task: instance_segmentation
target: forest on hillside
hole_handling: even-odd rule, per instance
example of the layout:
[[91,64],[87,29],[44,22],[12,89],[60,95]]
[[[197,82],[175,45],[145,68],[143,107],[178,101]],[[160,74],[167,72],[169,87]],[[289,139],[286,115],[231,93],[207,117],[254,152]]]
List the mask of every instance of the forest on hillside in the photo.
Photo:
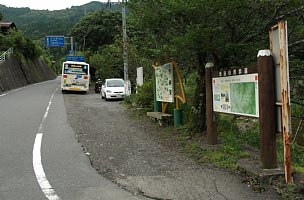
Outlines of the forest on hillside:
[[[204,67],[207,62],[213,62],[218,69],[224,68],[249,66],[256,63],[258,50],[270,48],[269,37],[269,29],[281,20],[285,20],[288,22],[290,74],[293,100],[301,103],[304,99],[302,93],[304,89],[303,85],[304,43],[304,7],[301,0],[283,1],[257,1],[235,0],[229,1],[221,0],[217,1],[209,0],[190,0],[186,3],[181,0],[169,0],[165,1],[155,0],[148,1],[136,0],[129,0],[127,4],[128,10],[127,23],[129,62],[129,77],[134,84],[136,77],[136,67],[144,67],[145,80],[151,81],[152,69],[151,64],[157,60],[163,63],[171,58],[175,59],[179,66],[185,82],[192,84],[187,90],[190,99],[187,109],[189,109],[189,121],[193,123],[193,129],[200,130],[205,130],[205,100]],[[80,48],[84,50],[91,64],[97,68],[96,73],[98,77],[105,78],[112,74],[122,76],[123,71],[121,17],[117,14],[110,14],[106,12],[96,12],[84,18],[72,28],[71,35],[80,40],[85,38],[85,42],[80,43]]]
[[33,10],[29,8],[19,8],[7,7],[0,4],[0,12],[3,16],[3,21],[14,21],[17,27],[25,36],[30,38],[36,40],[43,38],[47,35],[68,35],[73,25],[86,15],[96,11],[105,9],[108,10],[119,10],[121,6],[117,3],[105,3],[97,1],[92,1],[92,2],[79,6],[74,6],[61,10],[50,11],[48,10]]

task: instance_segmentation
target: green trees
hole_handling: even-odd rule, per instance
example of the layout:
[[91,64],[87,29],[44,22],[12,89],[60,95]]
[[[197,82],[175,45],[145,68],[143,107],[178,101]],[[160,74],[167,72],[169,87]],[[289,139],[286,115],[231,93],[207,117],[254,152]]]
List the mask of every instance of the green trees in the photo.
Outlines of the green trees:
[[[288,1],[257,1],[235,0],[230,1],[220,0],[216,1],[212,0],[190,0],[186,2],[181,0],[169,0],[165,1],[155,0],[148,1],[136,0],[129,0],[128,7],[130,8],[128,22],[130,28],[129,33],[130,56],[138,58],[135,60],[131,59],[130,66],[135,66],[143,60],[150,60],[152,64],[154,59],[159,59],[163,60],[174,57],[180,66],[184,66],[184,75],[192,71],[198,72],[198,77],[196,80],[196,88],[194,98],[190,102],[193,111],[192,116],[193,128],[199,131],[205,130],[204,66],[206,62],[213,61],[218,68],[239,67],[248,65],[256,62],[256,55],[259,49],[269,49],[268,33],[268,29],[282,19],[288,20],[289,24],[289,32],[290,50],[291,64],[293,59],[302,59],[299,53],[303,47],[304,41],[300,39],[303,32],[303,6],[300,0]],[[147,69],[151,66],[143,66]]]
[[15,55],[19,58],[23,57],[31,59],[35,59],[41,56],[43,50],[30,39],[25,37],[21,32],[13,28],[14,29],[10,29],[7,33],[1,33],[0,31],[0,52],[8,50],[9,48],[13,48],[14,52]]
[[17,8],[7,7],[0,4],[0,12],[5,13],[4,20],[7,21],[14,21],[19,30],[22,30],[23,34],[28,37],[32,39],[39,39],[48,35],[67,35],[70,31],[73,26],[83,17],[88,14],[96,11],[105,9],[112,10],[117,10],[120,4],[116,3],[111,3],[111,7],[106,3],[95,1],[91,2],[81,6],[75,6],[66,9],[53,11],[45,10],[32,10],[29,8]]
[[[285,1],[274,1],[220,0],[216,1],[212,0],[169,0],[165,1],[157,0],[144,1],[140,0],[129,0],[127,4],[128,9],[127,20],[128,38],[127,45],[129,52],[129,77],[134,84],[137,67],[144,67],[145,79],[150,80],[153,70],[151,65],[156,59],[163,63],[173,58],[177,61],[185,82],[192,82],[191,89],[194,93],[190,95],[188,110],[189,121],[194,131],[205,131],[205,100],[204,67],[207,62],[214,62],[217,68],[241,67],[256,63],[256,56],[259,49],[269,49],[269,38],[268,34],[269,28],[282,19],[288,21],[289,35],[289,51],[291,67],[291,72],[301,70],[304,62],[303,51],[304,44],[303,35],[304,7],[301,0]],[[121,76],[123,72],[121,22],[119,13],[101,11],[90,14],[73,27],[71,34],[76,37],[90,61],[97,69],[97,75],[101,78]],[[188,81],[189,77],[194,80]]]
[[101,10],[94,13],[89,14],[77,23],[72,29],[70,34],[78,41],[79,47],[85,54],[87,60],[96,70],[95,76],[102,79],[108,78],[123,77],[123,64],[121,42],[120,36],[121,30],[121,16],[119,12],[114,12],[103,10]]
[[119,35],[120,31],[121,19],[119,12],[112,12],[101,10],[94,13],[89,14],[80,21],[72,28],[71,33],[79,43],[81,47],[81,49],[86,50],[94,51],[95,52],[101,47],[108,44],[112,44],[114,42],[115,36]]
[[91,56],[90,55],[89,61],[90,59],[90,65],[95,68],[96,68],[96,72],[95,76],[102,79],[111,78],[123,77],[123,64],[121,48],[114,44],[110,44],[112,45],[106,45],[97,52]]

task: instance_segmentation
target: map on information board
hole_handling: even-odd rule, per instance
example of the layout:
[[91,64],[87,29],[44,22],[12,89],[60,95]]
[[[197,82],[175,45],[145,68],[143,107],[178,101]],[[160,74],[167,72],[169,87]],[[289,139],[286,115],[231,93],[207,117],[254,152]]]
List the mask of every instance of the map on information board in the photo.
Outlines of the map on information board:
[[254,74],[250,74],[234,76],[220,77],[212,79],[213,85],[212,90],[213,88],[213,110],[216,112],[220,112],[232,114],[242,115],[246,116],[259,117],[258,91],[258,74],[256,73]]
[[173,65],[172,63],[168,63],[157,67],[155,67],[155,71],[156,87],[156,99],[157,101],[166,102],[174,102],[174,88],[173,69]]

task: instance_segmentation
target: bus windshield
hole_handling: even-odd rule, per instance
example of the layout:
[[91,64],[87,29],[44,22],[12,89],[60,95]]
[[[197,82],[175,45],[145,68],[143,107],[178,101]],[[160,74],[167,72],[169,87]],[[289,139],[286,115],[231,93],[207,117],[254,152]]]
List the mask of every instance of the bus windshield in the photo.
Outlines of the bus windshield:
[[87,75],[88,73],[88,67],[87,65],[77,64],[65,63],[64,68],[64,74],[78,74]]

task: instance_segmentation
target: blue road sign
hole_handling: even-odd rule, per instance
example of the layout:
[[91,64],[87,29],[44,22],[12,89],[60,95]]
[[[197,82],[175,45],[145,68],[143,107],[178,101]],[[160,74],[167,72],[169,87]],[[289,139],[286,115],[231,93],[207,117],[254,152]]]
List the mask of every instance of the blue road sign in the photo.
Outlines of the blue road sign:
[[64,36],[45,36],[45,46],[48,47],[63,47],[64,45]]
[[66,61],[71,61],[84,62],[84,56],[66,56]]

